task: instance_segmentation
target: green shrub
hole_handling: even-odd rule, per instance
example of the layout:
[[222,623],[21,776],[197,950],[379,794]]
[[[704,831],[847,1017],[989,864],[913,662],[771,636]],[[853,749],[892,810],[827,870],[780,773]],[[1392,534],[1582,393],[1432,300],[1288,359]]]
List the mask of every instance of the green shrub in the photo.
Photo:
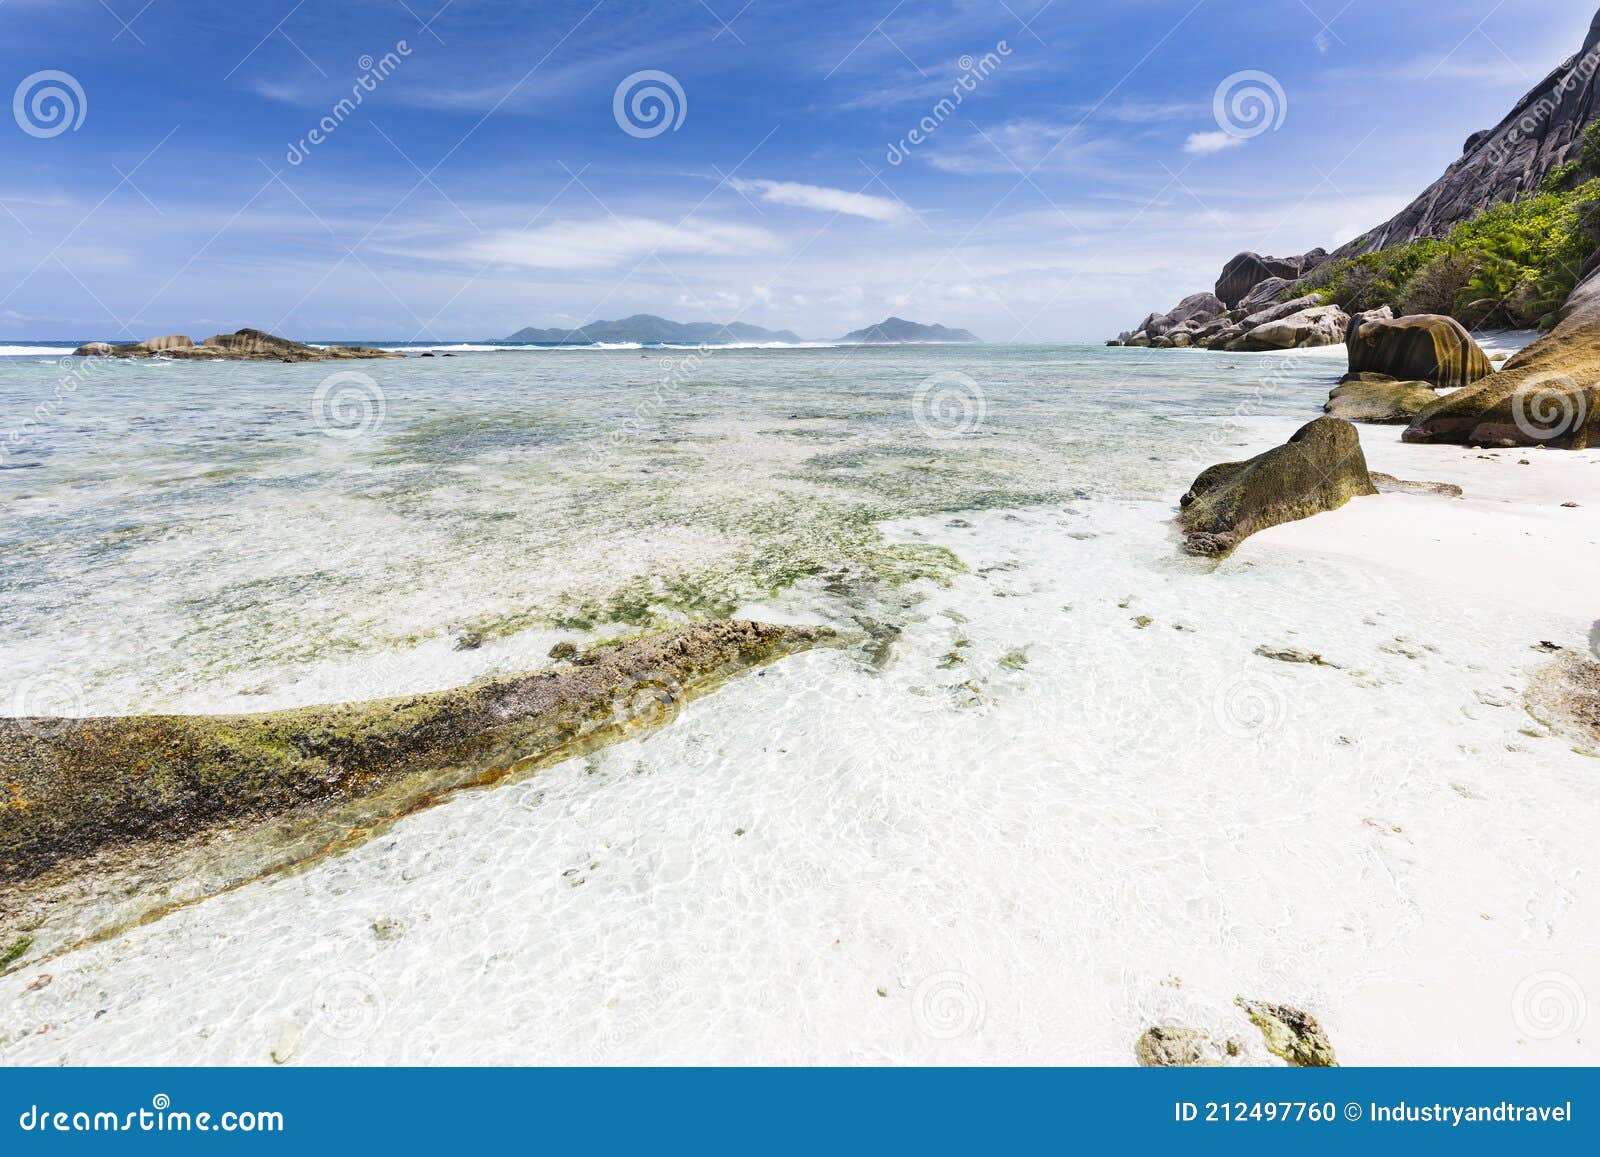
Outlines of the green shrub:
[[1565,301],[1586,261],[1600,248],[1600,125],[1599,121],[1588,130],[1579,160],[1552,173],[1536,194],[1492,206],[1454,228],[1443,240],[1425,239],[1330,263],[1313,272],[1305,286],[1352,313],[1388,305],[1397,313],[1446,312],[1470,326],[1533,326],[1545,319]]

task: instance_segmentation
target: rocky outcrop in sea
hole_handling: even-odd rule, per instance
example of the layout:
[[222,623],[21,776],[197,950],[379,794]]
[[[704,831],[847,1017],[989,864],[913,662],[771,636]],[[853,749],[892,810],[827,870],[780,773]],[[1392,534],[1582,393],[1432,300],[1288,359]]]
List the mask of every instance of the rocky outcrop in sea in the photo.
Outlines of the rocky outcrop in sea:
[[230,334],[215,335],[198,344],[185,335],[167,335],[135,343],[115,344],[103,342],[91,342],[77,348],[74,355],[131,358],[158,357],[181,360],[244,360],[302,362],[356,359],[360,360],[394,358],[403,356],[392,351],[360,346],[311,346],[252,328],[245,328]]
[[1298,281],[1328,258],[1320,248],[1300,257],[1280,258],[1242,252],[1226,265],[1213,290],[1188,296],[1166,314],[1150,314],[1135,330],[1125,332],[1106,344],[1142,348],[1200,348],[1236,351],[1265,351],[1335,345],[1345,340],[1349,319],[1341,307],[1325,304],[1318,294],[1291,296]]

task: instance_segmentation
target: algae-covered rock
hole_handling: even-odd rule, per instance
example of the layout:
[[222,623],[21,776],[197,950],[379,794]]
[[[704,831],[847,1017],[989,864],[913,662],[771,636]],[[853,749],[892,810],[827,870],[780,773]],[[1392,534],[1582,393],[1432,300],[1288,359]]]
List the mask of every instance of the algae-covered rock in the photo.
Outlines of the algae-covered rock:
[[1338,1067],[1332,1045],[1317,1019],[1310,1014],[1288,1005],[1258,1000],[1247,1000],[1241,997],[1235,1002],[1243,1009],[1261,1032],[1268,1050],[1296,1067]]
[[1423,380],[1441,388],[1464,387],[1492,373],[1494,367],[1464,327],[1452,317],[1434,314],[1415,314],[1391,320],[1373,319],[1364,321],[1347,339],[1348,367],[1351,372],[1375,371],[1402,380]]
[[1370,481],[1357,430],[1348,422],[1324,416],[1299,429],[1288,442],[1247,461],[1214,465],[1201,473],[1182,498],[1179,522],[1186,536],[1186,547],[1195,554],[1225,555],[1248,536],[1270,526],[1338,508],[1352,497],[1377,493]]
[[1345,382],[1332,391],[1324,408],[1328,415],[1350,421],[1377,424],[1408,424],[1423,410],[1437,402],[1440,397],[1429,383],[1421,381],[1374,380],[1379,375],[1361,375],[1358,379]]
[[787,627],[723,620],[591,650],[581,665],[484,680],[452,690],[363,702],[240,715],[95,717],[69,720],[0,719],[0,780],[11,796],[0,809],[0,883],[29,880],[55,865],[114,845],[148,841],[176,841],[226,824],[263,818],[322,801],[349,801],[384,791],[394,807],[415,809],[443,790],[490,783],[529,764],[670,720],[681,698],[749,668],[808,647],[834,633],[826,628]]
[[1543,445],[1554,448],[1579,450],[1600,445],[1600,275],[1592,275],[1571,294],[1560,322],[1551,332],[1508,359],[1501,371],[1449,396],[1422,412],[1402,436],[1406,442],[1501,446]]
[[1215,1066],[1224,1064],[1228,1046],[1220,1046],[1204,1031],[1188,1027],[1159,1025],[1146,1030],[1135,1043],[1135,1057],[1140,1065],[1146,1067],[1182,1067]]

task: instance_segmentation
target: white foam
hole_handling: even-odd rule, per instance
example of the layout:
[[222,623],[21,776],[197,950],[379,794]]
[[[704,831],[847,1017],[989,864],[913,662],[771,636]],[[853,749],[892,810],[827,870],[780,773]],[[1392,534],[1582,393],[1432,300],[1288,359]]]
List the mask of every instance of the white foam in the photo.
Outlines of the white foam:
[[0,345],[0,357],[64,357],[72,355],[74,347],[16,344],[18,345]]

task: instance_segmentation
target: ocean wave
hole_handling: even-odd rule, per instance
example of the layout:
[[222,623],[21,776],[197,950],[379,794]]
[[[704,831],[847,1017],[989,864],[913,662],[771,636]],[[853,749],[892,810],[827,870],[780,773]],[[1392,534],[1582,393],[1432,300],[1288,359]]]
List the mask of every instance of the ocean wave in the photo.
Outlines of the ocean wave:
[[71,355],[76,346],[64,345],[60,346],[28,345],[16,344],[18,345],[0,345],[0,357],[58,357]]

